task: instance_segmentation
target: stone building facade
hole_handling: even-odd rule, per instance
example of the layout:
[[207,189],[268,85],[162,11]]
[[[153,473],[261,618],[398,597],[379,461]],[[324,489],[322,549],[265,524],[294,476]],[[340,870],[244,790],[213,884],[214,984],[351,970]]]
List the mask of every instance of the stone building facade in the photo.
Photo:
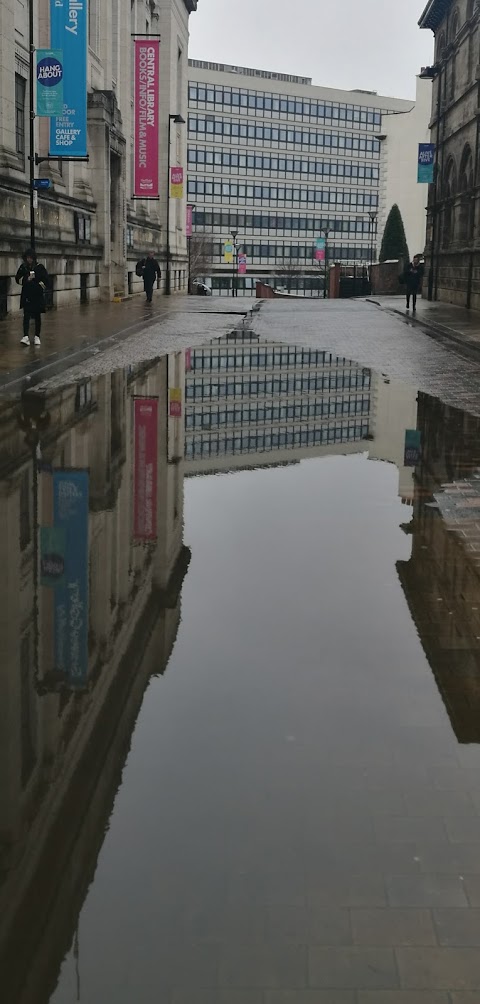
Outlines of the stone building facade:
[[[42,163],[35,173],[50,178],[50,190],[40,193],[36,219],[37,254],[53,279],[53,304],[111,299],[114,294],[128,294],[142,287],[135,274],[135,261],[151,247],[160,259],[165,282],[168,142],[168,114],[187,115],[188,18],[197,6],[197,0],[89,0],[88,93],[88,163],[51,161]],[[0,223],[0,316],[19,307],[19,289],[14,280],[20,255],[29,243],[29,61],[28,28],[29,0],[0,0],[0,197],[2,208]],[[160,201],[133,200],[133,67],[132,34],[161,35],[160,70]],[[185,225],[185,198],[170,206],[171,292],[186,288],[187,264]],[[39,0],[34,5],[34,46],[49,47],[49,0]],[[173,124],[171,135],[171,165],[186,166],[187,127]],[[48,155],[48,119],[35,119],[35,148],[40,157]]]
[[427,230],[428,297],[480,309],[480,206],[478,189],[480,141],[480,69],[479,40],[480,5],[477,0],[430,0],[419,22],[421,28],[432,30],[435,37],[434,65],[430,68],[433,78],[432,114],[430,123],[431,141],[436,144],[435,181],[430,187]]

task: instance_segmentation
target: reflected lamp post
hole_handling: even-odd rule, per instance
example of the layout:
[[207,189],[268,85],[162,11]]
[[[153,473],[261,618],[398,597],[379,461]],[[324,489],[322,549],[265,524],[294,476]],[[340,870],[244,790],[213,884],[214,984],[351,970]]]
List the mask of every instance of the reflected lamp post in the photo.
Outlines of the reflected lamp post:
[[237,294],[236,286],[237,270],[238,263],[237,262],[237,240],[238,232],[232,229],[231,233],[233,244],[232,274],[232,297],[235,297]]
[[329,235],[333,232],[332,229],[327,226],[322,228],[322,232],[325,238],[325,272],[324,285],[323,298],[326,299],[327,297],[327,288],[328,266],[328,239]]
[[170,114],[168,120],[168,135],[167,148],[168,152],[167,159],[167,202],[166,225],[166,270],[165,295],[171,295],[171,267],[170,236],[170,198],[171,194],[170,189],[171,153],[171,128],[172,122],[175,124],[185,124],[185,119],[179,114]]

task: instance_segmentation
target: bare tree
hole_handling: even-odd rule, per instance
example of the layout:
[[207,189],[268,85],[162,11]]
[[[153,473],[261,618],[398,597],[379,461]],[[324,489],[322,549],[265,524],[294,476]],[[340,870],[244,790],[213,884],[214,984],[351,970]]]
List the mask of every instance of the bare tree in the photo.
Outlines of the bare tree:
[[276,274],[281,277],[288,292],[290,292],[294,281],[296,279],[303,274],[304,269],[301,268],[298,263],[298,259],[290,257],[284,257],[282,264],[280,264],[276,270]]
[[211,234],[203,230],[198,230],[188,239],[189,249],[189,279],[190,293],[193,280],[199,277],[205,277],[211,270],[213,259],[213,242]]

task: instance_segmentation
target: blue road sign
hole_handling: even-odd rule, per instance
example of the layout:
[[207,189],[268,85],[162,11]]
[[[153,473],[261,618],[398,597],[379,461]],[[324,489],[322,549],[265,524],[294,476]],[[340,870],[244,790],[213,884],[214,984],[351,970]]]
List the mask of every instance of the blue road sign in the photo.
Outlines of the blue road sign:
[[38,191],[39,190],[46,190],[50,188],[51,183],[48,178],[37,178],[33,180],[33,189]]

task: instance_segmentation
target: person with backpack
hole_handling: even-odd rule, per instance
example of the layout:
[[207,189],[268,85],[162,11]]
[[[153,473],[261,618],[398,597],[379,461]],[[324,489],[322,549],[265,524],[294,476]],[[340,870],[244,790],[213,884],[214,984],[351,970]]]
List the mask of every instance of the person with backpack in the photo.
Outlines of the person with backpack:
[[409,310],[410,306],[410,298],[412,298],[413,304],[413,312],[416,312],[416,305],[417,295],[421,288],[425,270],[422,261],[422,255],[418,254],[414,256],[413,261],[408,264],[401,275],[399,280],[406,286],[406,309]]
[[161,271],[158,261],[155,259],[153,251],[149,251],[147,257],[139,260],[136,266],[136,275],[143,278],[147,302],[151,304],[154,285],[156,279],[161,280]]
[[23,336],[20,343],[27,346],[31,345],[29,331],[32,318],[35,326],[34,346],[40,346],[41,320],[41,314],[45,312],[45,292],[49,284],[48,274],[44,266],[38,263],[33,249],[29,249],[24,252],[22,263],[16,273],[16,282],[22,286],[20,305],[23,310]]

